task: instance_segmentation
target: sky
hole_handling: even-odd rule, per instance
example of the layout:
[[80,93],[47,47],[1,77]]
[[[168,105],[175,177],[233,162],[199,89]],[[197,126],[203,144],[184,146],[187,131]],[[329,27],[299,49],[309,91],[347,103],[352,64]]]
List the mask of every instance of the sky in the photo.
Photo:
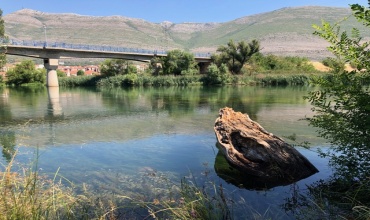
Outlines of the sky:
[[134,0],[39,0],[1,0],[0,7],[4,15],[26,8],[49,13],[73,13],[82,15],[99,16],[112,16],[116,15],[135,18],[143,19],[147,21],[158,23],[165,21],[169,21],[174,23],[193,22],[201,23],[212,22],[225,22],[246,16],[272,11],[286,7],[309,6],[324,6],[347,7],[352,4],[368,5],[366,0],[298,0],[203,0]]

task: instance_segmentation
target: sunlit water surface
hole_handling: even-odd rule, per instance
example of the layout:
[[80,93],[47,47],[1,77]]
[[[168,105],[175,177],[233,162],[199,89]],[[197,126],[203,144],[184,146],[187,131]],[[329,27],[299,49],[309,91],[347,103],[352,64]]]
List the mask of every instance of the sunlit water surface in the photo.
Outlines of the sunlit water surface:
[[[16,158],[16,162],[27,163],[35,160],[36,149],[38,149],[38,167],[41,172],[53,176],[56,172],[75,184],[87,183],[93,189],[101,193],[120,193],[128,195],[142,194],[155,196],[161,191],[153,188],[168,187],[168,182],[178,184],[183,177],[196,181],[200,185],[206,181],[210,181],[225,188],[229,196],[237,202],[243,202],[244,212],[237,215],[242,219],[251,214],[268,218],[279,219],[294,218],[282,209],[287,199],[291,198],[297,190],[302,191],[306,190],[306,185],[328,176],[330,172],[326,160],[318,157],[314,150],[325,146],[324,140],[316,138],[315,129],[308,126],[306,121],[300,119],[312,115],[309,103],[302,98],[310,89],[305,87],[230,87],[208,88],[199,87],[181,88],[171,87],[166,88],[100,89],[0,89],[0,134],[13,137],[19,152]],[[281,137],[296,134],[298,141],[309,141],[313,147],[309,150],[297,147],[321,172],[289,186],[281,186],[266,190],[255,190],[240,188],[224,181],[214,170],[216,156],[218,152],[213,126],[219,109],[226,106],[231,107],[235,110],[249,114],[252,119],[257,121],[267,130]],[[2,163],[6,165],[10,155],[3,154]]]

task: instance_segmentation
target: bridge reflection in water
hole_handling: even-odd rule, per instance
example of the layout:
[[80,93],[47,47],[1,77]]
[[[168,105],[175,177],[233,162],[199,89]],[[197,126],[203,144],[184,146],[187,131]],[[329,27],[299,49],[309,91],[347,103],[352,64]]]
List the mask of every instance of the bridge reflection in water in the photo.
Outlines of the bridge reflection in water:
[[63,114],[62,107],[60,103],[59,88],[60,87],[48,87],[48,100],[49,98],[48,107],[48,115],[54,117],[62,116]]

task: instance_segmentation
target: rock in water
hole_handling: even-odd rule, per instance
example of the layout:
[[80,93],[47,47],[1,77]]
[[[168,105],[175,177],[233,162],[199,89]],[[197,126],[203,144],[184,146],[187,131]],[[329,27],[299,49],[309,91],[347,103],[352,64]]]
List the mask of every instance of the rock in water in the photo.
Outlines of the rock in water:
[[226,157],[227,161],[234,167],[244,173],[257,177],[262,180],[277,183],[284,185],[289,184],[310,176],[318,172],[317,168],[310,163],[306,157],[305,157],[282,139],[268,132],[260,125],[256,122],[250,119],[248,115],[236,112],[231,108],[227,107],[219,110],[219,117],[216,119],[214,128],[220,149]]

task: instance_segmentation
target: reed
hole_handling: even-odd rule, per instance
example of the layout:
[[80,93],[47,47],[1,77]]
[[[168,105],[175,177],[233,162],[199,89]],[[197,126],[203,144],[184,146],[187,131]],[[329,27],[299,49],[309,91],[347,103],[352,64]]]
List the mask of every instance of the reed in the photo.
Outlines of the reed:
[[115,218],[105,218],[109,216],[113,217],[115,212],[115,206],[107,202],[102,202],[98,203],[93,201],[84,194],[78,195],[74,193],[74,189],[70,183],[71,187],[66,187],[62,182],[63,178],[57,171],[52,180],[39,174],[37,170],[37,160],[32,169],[28,168],[21,168],[14,172],[14,158],[16,154],[13,157],[0,175],[0,219],[94,219],[113,219]]
[[79,76],[77,77],[60,77],[58,78],[59,84],[59,86],[64,87],[83,87],[96,86],[97,84],[102,78],[101,76]]

